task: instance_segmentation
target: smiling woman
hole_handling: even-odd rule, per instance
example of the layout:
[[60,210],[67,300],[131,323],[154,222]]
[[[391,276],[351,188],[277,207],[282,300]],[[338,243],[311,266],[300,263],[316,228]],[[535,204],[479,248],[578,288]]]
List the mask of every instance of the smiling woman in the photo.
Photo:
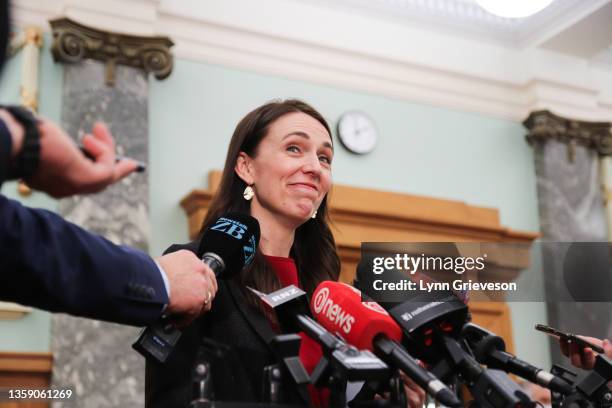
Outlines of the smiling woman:
[[[291,284],[301,287],[310,296],[321,280],[338,280],[340,264],[332,234],[328,225],[327,196],[332,183],[333,144],[329,127],[320,113],[306,103],[296,100],[286,100],[265,104],[246,115],[237,126],[230,142],[220,185],[201,228],[204,232],[216,218],[228,212],[237,212],[251,215],[259,221],[261,230],[260,244],[254,262],[230,281],[221,281],[210,311],[185,330],[178,344],[164,365],[146,361],[146,407],[172,407],[187,406],[192,398],[192,369],[202,341],[206,337],[230,347],[224,359],[212,362],[212,375],[215,400],[263,402],[262,388],[264,368],[276,361],[268,342],[277,332],[277,321],[262,308],[259,300],[247,288],[253,288],[268,293]],[[321,351],[317,343],[302,335],[299,358],[310,373],[321,358]],[[287,392],[288,402],[304,405],[308,398],[313,405],[326,405],[327,392],[312,389],[306,394],[295,389]],[[198,246],[197,241],[186,245],[173,245],[168,251],[187,249],[195,252]]]
[[[303,112],[294,112],[281,117],[271,125],[267,136],[263,139],[252,157],[245,152],[240,152],[236,165],[236,172],[243,181],[254,189],[255,193],[251,206],[251,214],[261,221],[271,217],[278,218],[291,227],[287,232],[292,232],[316,212],[331,186],[331,165],[333,150],[328,130],[316,119]],[[263,242],[262,251],[269,255],[288,256],[291,242],[282,241],[278,242]],[[282,244],[282,248],[268,247],[275,244]]]

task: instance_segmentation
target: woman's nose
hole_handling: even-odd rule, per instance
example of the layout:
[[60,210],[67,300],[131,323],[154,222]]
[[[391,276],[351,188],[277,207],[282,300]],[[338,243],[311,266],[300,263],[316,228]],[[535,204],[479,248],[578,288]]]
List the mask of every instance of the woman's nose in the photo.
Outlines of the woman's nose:
[[321,171],[322,171],[321,164],[317,155],[313,155],[308,155],[303,165],[302,170],[306,173],[310,173],[317,176],[320,175]]

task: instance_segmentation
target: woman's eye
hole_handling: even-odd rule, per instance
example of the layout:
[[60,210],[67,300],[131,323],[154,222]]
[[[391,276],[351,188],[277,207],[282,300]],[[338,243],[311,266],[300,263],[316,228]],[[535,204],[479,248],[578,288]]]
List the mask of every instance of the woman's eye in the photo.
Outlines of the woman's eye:
[[331,165],[331,160],[328,156],[322,155],[323,156],[319,156],[319,160],[329,165]]
[[300,152],[300,150],[298,146],[292,145],[287,147],[287,151],[298,153]]

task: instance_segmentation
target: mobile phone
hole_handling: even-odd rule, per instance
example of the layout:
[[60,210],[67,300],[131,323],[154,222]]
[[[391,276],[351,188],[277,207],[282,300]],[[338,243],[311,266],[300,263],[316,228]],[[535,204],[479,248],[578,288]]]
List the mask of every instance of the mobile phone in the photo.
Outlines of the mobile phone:
[[569,342],[576,344],[582,347],[588,347],[597,352],[598,353],[604,353],[604,349],[582,338],[570,333],[566,333],[559,330],[546,325],[540,324],[536,324],[535,327],[536,330],[541,331],[556,338]]

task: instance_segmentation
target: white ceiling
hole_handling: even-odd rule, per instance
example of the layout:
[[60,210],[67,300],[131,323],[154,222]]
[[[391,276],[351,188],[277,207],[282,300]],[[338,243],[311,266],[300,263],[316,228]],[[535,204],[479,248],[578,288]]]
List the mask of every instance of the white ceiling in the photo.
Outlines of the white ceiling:
[[361,14],[373,17],[390,19],[400,24],[415,25],[435,31],[447,32],[485,42],[491,42],[508,47],[523,48],[537,46],[589,59],[597,56],[597,60],[604,62],[612,60],[612,0],[554,0],[550,6],[530,17],[521,19],[505,18],[493,15],[483,9],[473,0],[297,0],[305,2],[344,10],[345,12]]

